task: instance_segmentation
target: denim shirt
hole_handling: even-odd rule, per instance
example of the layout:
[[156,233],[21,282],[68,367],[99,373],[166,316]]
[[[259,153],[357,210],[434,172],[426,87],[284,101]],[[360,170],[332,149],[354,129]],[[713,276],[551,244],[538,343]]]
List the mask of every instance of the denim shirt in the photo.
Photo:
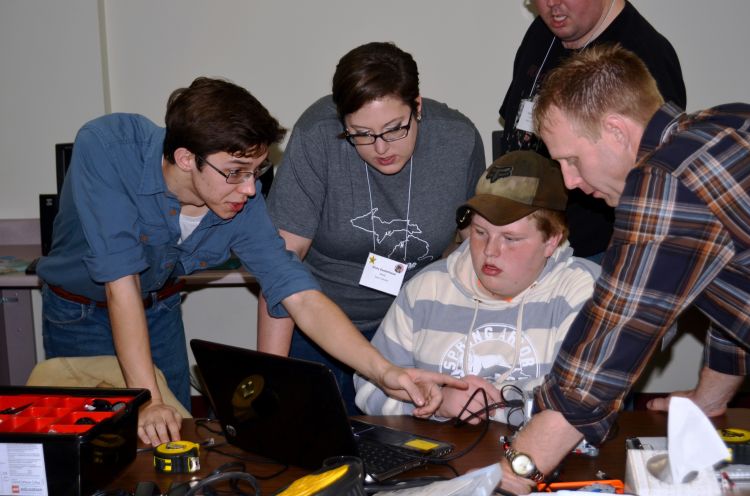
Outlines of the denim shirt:
[[251,198],[234,218],[225,221],[209,210],[192,234],[180,244],[179,201],[167,188],[162,171],[162,156],[165,131],[143,116],[132,114],[110,114],[85,124],[76,137],[70,169],[66,177],[60,199],[60,208],[53,227],[54,238],[51,251],[38,265],[38,274],[47,284],[59,286],[70,292],[99,301],[105,301],[104,283],[132,274],[139,274],[143,294],[160,289],[168,279],[218,265],[226,261],[232,251],[261,285],[272,316],[287,316],[280,302],[289,295],[308,289],[319,289],[318,284],[292,252],[288,251],[268,215],[262,194]]

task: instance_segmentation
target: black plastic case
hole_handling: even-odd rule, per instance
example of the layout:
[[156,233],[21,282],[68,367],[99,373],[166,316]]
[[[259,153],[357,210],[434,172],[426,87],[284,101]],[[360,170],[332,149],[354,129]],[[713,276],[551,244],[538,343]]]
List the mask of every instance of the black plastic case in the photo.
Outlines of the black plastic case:
[[[139,407],[151,398],[149,391],[144,389],[62,388],[41,387],[16,387],[0,386],[0,445],[7,443],[42,444],[48,495],[86,495],[111,482],[121,470],[131,463],[136,456],[137,442],[137,419]],[[13,459],[16,472],[23,468],[23,460]],[[16,492],[11,494],[26,494],[23,487],[18,487]],[[16,474],[15,479],[24,479]]]

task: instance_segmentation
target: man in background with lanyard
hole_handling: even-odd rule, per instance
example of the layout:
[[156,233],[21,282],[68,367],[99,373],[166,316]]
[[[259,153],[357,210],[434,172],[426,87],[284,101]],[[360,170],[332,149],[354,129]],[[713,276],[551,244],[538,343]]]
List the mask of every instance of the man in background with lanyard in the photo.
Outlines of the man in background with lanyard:
[[[528,29],[516,54],[512,80],[500,109],[500,114],[505,123],[500,155],[515,150],[535,150],[546,156],[548,152],[540,137],[534,133],[531,118],[535,98],[546,73],[558,66],[565,58],[592,45],[607,43],[618,43],[637,54],[645,63],[652,74],[665,101],[671,101],[681,108],[686,107],[686,93],[678,57],[668,40],[653,28],[627,0],[533,0],[533,7],[539,14]],[[614,219],[613,210],[600,200],[587,196],[579,190],[572,190],[569,195],[567,214],[570,231],[570,242],[576,256],[589,257],[598,263],[611,237]]]

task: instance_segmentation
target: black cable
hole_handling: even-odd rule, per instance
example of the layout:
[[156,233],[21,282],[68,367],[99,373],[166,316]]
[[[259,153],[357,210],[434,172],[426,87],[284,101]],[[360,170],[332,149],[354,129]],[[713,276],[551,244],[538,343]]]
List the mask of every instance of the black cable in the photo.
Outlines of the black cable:
[[198,434],[198,429],[202,428],[214,434],[221,435],[225,435],[221,429],[214,429],[206,425],[210,423],[219,422],[215,419],[207,418],[199,418],[194,420],[196,434]]
[[212,471],[209,475],[214,475],[220,473],[232,471],[246,472],[245,464],[239,461],[228,462],[223,464]]
[[[259,464],[269,464],[278,465],[282,466],[279,470],[268,475],[261,476],[256,474],[255,477],[260,480],[268,480],[278,476],[287,470],[290,466],[267,458],[259,457],[253,457],[248,454],[240,454],[228,452],[219,448],[226,446],[231,446],[226,442],[221,443],[214,443],[205,449],[206,452],[214,452],[221,455],[238,460],[238,462],[229,462],[232,463],[239,463],[243,462]],[[196,435],[200,435],[199,429],[204,429],[211,433],[224,436],[224,432],[212,428],[208,425],[219,421],[215,419],[205,418],[200,418],[194,420],[195,426],[195,431]]]
[[453,474],[453,477],[457,477],[460,475],[456,469],[451,464],[447,463],[443,464],[442,465],[450,469]]
[[[253,475],[246,472],[244,463],[238,462],[227,462],[213,470],[209,475],[202,479],[184,482],[172,485],[167,492],[167,496],[186,496],[196,494],[201,489],[204,496],[217,496],[220,494],[230,494],[238,496],[250,496],[240,488],[240,484],[244,482],[252,486],[254,496],[260,496],[260,490],[257,484],[257,480]],[[217,484],[223,482],[229,482],[231,492],[213,487]]]
[[[457,472],[448,462],[464,456],[475,448],[488,432],[490,420],[486,415],[482,424],[483,428],[479,435],[470,445],[463,449],[452,454],[440,457],[432,457],[409,452],[405,450],[399,450],[393,449],[394,452],[407,457],[422,460],[428,463],[449,466],[457,476]],[[477,394],[481,394],[483,398],[485,406],[482,411],[488,412],[488,401],[486,391],[480,388],[474,391],[469,398],[457,417],[454,418],[454,427],[460,427],[467,423],[459,417],[467,410]]]
[[[261,496],[261,492],[255,477],[246,472],[223,472],[217,474],[211,475],[201,480],[188,491],[184,496],[192,496],[197,495],[199,490],[220,482],[229,481],[234,481],[233,488],[239,488],[239,481],[247,482],[253,489],[255,496]],[[243,496],[251,496],[246,493],[239,492],[235,494]]]
[[479,435],[469,446],[454,454],[444,458],[447,460],[453,460],[463,456],[473,450],[481,441],[487,433],[490,425],[489,414],[489,403],[485,389],[480,388],[474,391],[454,421],[454,427],[458,428],[467,423],[461,419],[461,415],[468,410],[468,405],[470,405],[474,399],[477,393],[481,393],[485,405],[484,410],[486,414],[482,422],[482,429],[479,434]]
[[[522,428],[526,421],[525,414],[525,395],[522,389],[512,384],[506,384],[500,388],[501,399],[507,404],[506,413],[506,424],[512,432],[516,432]],[[516,422],[512,421],[513,414],[520,412],[521,416],[520,421]],[[509,390],[513,393],[509,398]]]
[[[456,417],[456,423],[461,424],[466,423],[471,419],[483,416],[489,418],[491,410],[499,408],[506,408],[506,423],[513,431],[517,431],[523,425],[525,418],[517,424],[511,423],[510,420],[512,413],[518,411],[523,412],[525,407],[524,394],[522,390],[516,386],[511,384],[506,384],[500,389],[501,401],[489,404],[487,404],[486,395],[485,391],[485,406],[478,411],[474,412],[469,410],[469,406],[476,392],[472,395]],[[521,397],[517,399],[507,399],[508,391],[512,391],[517,396]],[[469,412],[469,416],[463,417],[465,412]]]
[[[523,391],[512,385],[505,385],[501,390],[501,397],[504,403],[496,403],[490,404],[485,389],[479,388],[473,392],[459,413],[454,419],[454,427],[458,428],[467,424],[469,419],[476,417],[480,417],[482,425],[482,429],[477,438],[467,447],[460,451],[448,456],[439,458],[425,457],[419,457],[425,459],[434,464],[444,465],[452,469],[456,476],[458,476],[457,472],[448,462],[464,456],[475,448],[487,433],[491,422],[489,414],[492,409],[505,406],[523,409],[524,403],[523,399],[518,400],[505,398],[506,394],[505,386],[512,391],[520,393],[523,398]],[[481,394],[485,406],[478,412],[470,412],[469,416],[462,419],[462,415],[468,410],[469,406],[474,400],[477,394]],[[515,496],[514,494],[498,488],[496,494]],[[520,424],[516,429],[520,428]]]
[[280,463],[276,461],[265,458],[255,457],[224,451],[217,448],[229,445],[226,443],[222,443],[206,448],[206,452],[214,452],[227,457],[234,458],[241,461],[250,463],[261,464],[281,465],[281,467],[278,471],[274,472],[269,475],[255,475],[253,476],[259,480],[267,480],[275,478],[286,471],[289,467],[289,465]]

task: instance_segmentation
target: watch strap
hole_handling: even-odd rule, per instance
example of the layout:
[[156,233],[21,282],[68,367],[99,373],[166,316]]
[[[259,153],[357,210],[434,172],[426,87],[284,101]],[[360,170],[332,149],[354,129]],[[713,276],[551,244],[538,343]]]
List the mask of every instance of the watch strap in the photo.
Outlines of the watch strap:
[[[509,464],[512,471],[517,475],[531,480],[537,483],[544,482],[545,476],[536,466],[536,465],[528,454],[519,452],[511,446],[510,441],[505,441],[503,446],[504,450],[504,455]],[[534,466],[534,469],[527,475],[516,473],[513,464],[513,459],[520,455],[527,456]]]

